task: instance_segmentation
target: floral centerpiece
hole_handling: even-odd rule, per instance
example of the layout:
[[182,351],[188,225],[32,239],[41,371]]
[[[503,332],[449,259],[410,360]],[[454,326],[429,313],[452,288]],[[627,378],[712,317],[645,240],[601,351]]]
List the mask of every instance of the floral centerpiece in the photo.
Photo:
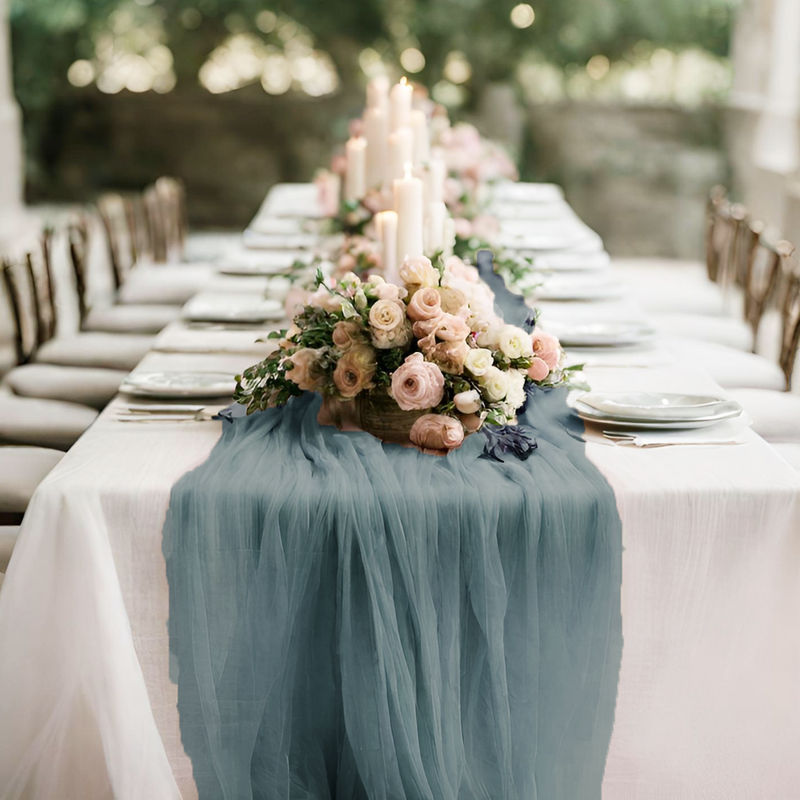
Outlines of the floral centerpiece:
[[502,426],[516,423],[517,411],[526,403],[526,384],[553,386],[566,382],[566,372],[562,367],[563,352],[557,338],[504,323],[495,313],[492,294],[475,269],[456,257],[434,264],[425,257],[405,260],[400,270],[401,286],[389,283],[375,273],[363,280],[351,272],[335,282],[317,273],[317,287],[288,330],[273,334],[279,349],[239,377],[235,399],[251,412],[285,404],[292,397],[318,391],[324,399],[321,421],[367,431],[385,440],[412,444],[426,451],[446,452],[460,445],[466,436],[488,425]]

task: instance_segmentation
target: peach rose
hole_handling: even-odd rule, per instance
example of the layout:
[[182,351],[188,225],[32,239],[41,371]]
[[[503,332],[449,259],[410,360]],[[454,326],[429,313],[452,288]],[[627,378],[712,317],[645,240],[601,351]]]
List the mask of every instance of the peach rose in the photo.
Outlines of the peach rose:
[[409,294],[405,288],[396,286],[395,284],[387,283],[381,279],[381,282],[374,284],[371,288],[371,292],[380,300],[402,300]]
[[333,380],[342,398],[352,398],[363,390],[372,388],[372,382],[376,369],[375,354],[371,347],[358,345],[351,347],[339,360],[333,375]]
[[446,341],[440,342],[429,348],[425,353],[426,357],[431,361],[437,364],[443,372],[450,374],[459,375],[463,373],[465,358],[472,351],[467,342],[463,341]]
[[444,415],[426,414],[416,420],[410,431],[410,438],[413,443],[422,448],[436,450],[450,450],[459,447],[464,439],[464,429],[462,423],[453,417]]
[[354,345],[364,341],[363,331],[359,325],[354,320],[339,321],[334,327],[332,334],[333,343],[340,351],[347,351]]
[[538,357],[533,357],[531,364],[527,371],[527,374],[530,379],[534,381],[542,381],[549,375],[550,369],[547,363],[542,359]]
[[439,317],[442,312],[441,305],[441,297],[439,291],[431,287],[426,287],[416,292],[411,299],[408,305],[407,312],[408,316],[413,320],[417,321],[433,319]]
[[393,373],[392,380],[391,393],[400,408],[405,411],[428,409],[437,405],[441,402],[444,392],[444,377],[440,368],[435,364],[426,361],[421,353],[413,353],[407,357],[402,365]]
[[375,331],[392,331],[402,326],[405,321],[405,306],[402,301],[383,299],[377,301],[370,310],[369,317],[369,321],[371,328]]
[[561,348],[559,340],[554,336],[535,329],[531,336],[534,356],[542,359],[551,371],[557,368],[561,359]]
[[406,258],[399,270],[399,276],[410,290],[415,291],[421,288],[436,287],[439,285],[439,274],[428,258],[422,256],[415,258]]
[[321,377],[318,373],[318,352],[310,348],[302,348],[286,359],[286,364],[291,364],[291,368],[286,370],[286,377],[297,385],[302,391],[315,391],[322,383]]

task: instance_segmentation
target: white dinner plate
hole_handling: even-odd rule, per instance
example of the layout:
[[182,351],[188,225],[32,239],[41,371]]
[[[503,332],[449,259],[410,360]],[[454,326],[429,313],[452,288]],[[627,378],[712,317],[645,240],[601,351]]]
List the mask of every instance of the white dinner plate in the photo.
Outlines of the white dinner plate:
[[321,242],[319,235],[309,233],[287,234],[264,234],[249,228],[243,233],[243,239],[245,246],[252,249],[273,250],[306,250],[316,248]]
[[564,197],[562,189],[556,184],[515,182],[507,182],[499,183],[492,187],[491,195],[493,200],[501,202],[532,203],[546,203],[563,202]]
[[572,301],[587,302],[617,299],[625,295],[625,287],[620,283],[613,281],[609,282],[587,283],[582,281],[573,280],[569,281],[547,281],[533,291],[534,298],[539,301],[566,302]]
[[612,428],[632,430],[683,430],[707,427],[722,421],[735,418],[741,415],[742,411],[741,407],[733,408],[726,411],[692,419],[680,419],[672,420],[635,418],[627,419],[612,415],[605,414],[583,403],[578,399],[572,403],[572,407],[581,419]]
[[589,253],[552,253],[535,257],[533,261],[535,270],[543,272],[577,272],[607,269],[610,265],[611,261],[609,254],[604,251]]
[[230,374],[194,372],[172,373],[138,373],[134,372],[127,377],[120,388],[120,392],[137,397],[157,397],[165,399],[231,397],[237,384],[235,380]]
[[183,309],[182,316],[184,320],[192,322],[247,323],[260,323],[284,319],[285,313],[282,303],[275,299],[268,299],[241,294],[223,294],[201,293],[186,303]]
[[722,417],[728,414],[736,415],[741,412],[741,407],[736,401],[716,396],[650,392],[590,392],[580,397],[578,402],[604,415],[626,420],[639,419],[650,422],[655,421],[674,422],[687,420],[691,421]]
[[218,266],[218,272],[222,274],[240,276],[266,276],[278,274],[287,271],[297,260],[308,264],[313,256],[309,251],[297,250],[282,250],[278,251],[260,250],[241,250],[220,260]]
[[552,322],[547,325],[547,332],[556,336],[564,347],[628,347],[642,344],[653,340],[658,333],[646,323],[632,322],[592,322],[572,324]]

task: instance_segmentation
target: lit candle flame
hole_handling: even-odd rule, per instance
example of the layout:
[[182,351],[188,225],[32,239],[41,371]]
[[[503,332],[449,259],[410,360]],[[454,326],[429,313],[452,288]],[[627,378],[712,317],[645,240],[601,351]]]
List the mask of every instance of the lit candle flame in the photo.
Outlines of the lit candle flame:
[[406,77],[404,75],[400,80],[400,84],[404,86],[407,85],[408,85],[408,81]]

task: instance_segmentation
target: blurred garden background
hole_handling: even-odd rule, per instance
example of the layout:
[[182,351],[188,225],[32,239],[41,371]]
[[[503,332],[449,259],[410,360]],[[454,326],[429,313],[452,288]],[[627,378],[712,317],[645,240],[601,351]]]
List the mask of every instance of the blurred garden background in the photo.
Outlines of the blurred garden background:
[[697,255],[702,241],[702,204],[710,186],[731,179],[724,124],[732,74],[729,58],[737,0],[490,0],[9,0],[14,89],[23,114],[26,155],[26,199],[30,204],[90,200],[105,188],[138,189],[162,173],[179,176],[186,181],[194,225],[243,227],[274,182],[307,180],[346,137],[348,120],[360,112],[367,78],[382,71],[424,83],[455,119],[468,119],[512,149],[524,179],[559,182],[578,213],[603,236],[612,254]]

